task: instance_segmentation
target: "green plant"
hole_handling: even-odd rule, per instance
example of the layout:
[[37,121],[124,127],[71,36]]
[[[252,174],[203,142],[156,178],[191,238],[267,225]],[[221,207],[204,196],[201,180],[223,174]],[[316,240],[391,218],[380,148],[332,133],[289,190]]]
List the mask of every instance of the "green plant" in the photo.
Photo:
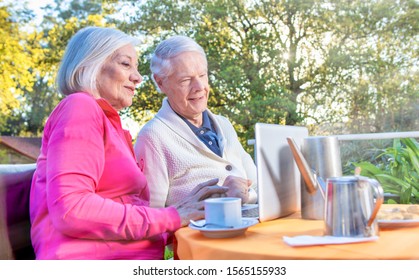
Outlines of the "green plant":
[[9,163],[9,161],[7,155],[7,151],[5,150],[0,149],[0,164],[5,164]]
[[[353,163],[354,166],[361,168],[361,175],[373,178],[379,181],[382,186],[385,193],[393,194],[399,197],[402,204],[419,203],[419,144],[414,138],[406,138],[402,139],[395,139],[393,142],[393,146],[385,149],[377,156],[375,165],[370,162],[363,161],[359,163]],[[387,203],[396,203],[396,200],[390,199]]]
[[169,260],[173,259],[174,255],[173,249],[168,247],[167,245],[165,248],[164,256],[164,260]]

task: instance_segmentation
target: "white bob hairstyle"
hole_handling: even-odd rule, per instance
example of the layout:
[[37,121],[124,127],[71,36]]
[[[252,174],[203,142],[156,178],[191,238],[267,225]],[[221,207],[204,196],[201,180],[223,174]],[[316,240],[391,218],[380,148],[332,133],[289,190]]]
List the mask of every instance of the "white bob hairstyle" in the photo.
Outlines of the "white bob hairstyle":
[[155,76],[163,78],[170,76],[172,74],[172,70],[171,59],[182,53],[187,52],[196,52],[202,55],[207,64],[207,58],[205,52],[201,46],[197,42],[190,38],[186,36],[180,35],[176,35],[161,42],[156,48],[152,55],[150,63],[151,77],[156,86],[158,91],[160,92],[159,86],[157,84],[155,80]]
[[109,57],[118,49],[129,44],[135,46],[139,45],[140,40],[116,29],[103,27],[87,27],[78,31],[70,40],[67,46],[58,71],[56,80],[58,91],[65,95],[68,95],[77,92],[83,91],[93,94],[96,90],[96,78],[102,66],[108,57]]

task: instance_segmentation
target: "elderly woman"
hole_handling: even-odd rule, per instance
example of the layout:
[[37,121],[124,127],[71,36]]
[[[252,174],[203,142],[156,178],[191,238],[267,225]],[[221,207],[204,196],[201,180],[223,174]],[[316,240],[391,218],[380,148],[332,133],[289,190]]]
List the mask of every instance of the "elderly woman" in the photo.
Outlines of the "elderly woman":
[[34,176],[30,200],[30,213],[32,225],[31,236],[37,259],[162,259],[167,241],[171,234],[191,219],[203,218],[203,199],[217,193],[226,192],[226,188],[215,186],[217,179],[199,185],[180,202],[171,207],[157,209],[149,207],[149,191],[146,178],[139,168],[135,158],[130,133],[122,128],[118,110],[131,105],[136,86],[143,80],[138,69],[136,49],[137,40],[115,29],[94,27],[88,27],[80,31],[70,40],[61,63],[57,78],[58,90],[66,96],[51,113],[45,126],[41,150]]
[[207,107],[209,92],[207,59],[204,50],[193,39],[183,36],[174,36],[160,43],[157,47],[151,59],[151,65],[152,77],[158,89],[166,95],[161,108],[154,118],[145,125],[139,133],[135,146],[135,153],[140,163],[140,167],[148,179],[152,207],[162,207],[175,204],[186,196],[197,182],[215,177],[229,187],[228,196],[234,196],[242,198],[242,203],[253,203],[257,201],[256,188],[256,167],[251,157],[243,148],[231,123],[226,118],[212,113]]

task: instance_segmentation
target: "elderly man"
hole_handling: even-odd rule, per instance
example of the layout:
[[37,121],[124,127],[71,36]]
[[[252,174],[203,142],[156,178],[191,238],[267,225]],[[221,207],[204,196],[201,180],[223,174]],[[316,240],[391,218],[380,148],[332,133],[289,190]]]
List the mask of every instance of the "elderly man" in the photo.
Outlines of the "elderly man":
[[157,47],[151,59],[152,78],[158,90],[166,95],[161,108],[154,118],[145,125],[139,133],[135,146],[135,152],[141,168],[146,176],[149,185],[152,207],[162,207],[174,204],[188,193],[199,182],[212,178],[219,178],[220,183],[230,188],[226,196],[240,197],[243,203],[253,203],[257,202],[256,185],[256,167],[250,155],[244,150],[230,121],[225,117],[213,114],[207,107],[209,94],[208,71],[206,54],[200,45],[190,38],[185,36],[175,36],[161,42]]

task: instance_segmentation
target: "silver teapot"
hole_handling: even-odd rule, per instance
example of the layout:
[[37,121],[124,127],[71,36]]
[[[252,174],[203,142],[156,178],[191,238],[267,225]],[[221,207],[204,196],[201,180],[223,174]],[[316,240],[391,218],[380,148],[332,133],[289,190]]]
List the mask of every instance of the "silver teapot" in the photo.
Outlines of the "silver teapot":
[[377,236],[379,232],[378,225],[375,218],[383,202],[384,198],[383,189],[377,180],[361,176],[345,176],[341,177],[333,177],[327,179],[325,213],[325,235],[345,237],[362,237]]

